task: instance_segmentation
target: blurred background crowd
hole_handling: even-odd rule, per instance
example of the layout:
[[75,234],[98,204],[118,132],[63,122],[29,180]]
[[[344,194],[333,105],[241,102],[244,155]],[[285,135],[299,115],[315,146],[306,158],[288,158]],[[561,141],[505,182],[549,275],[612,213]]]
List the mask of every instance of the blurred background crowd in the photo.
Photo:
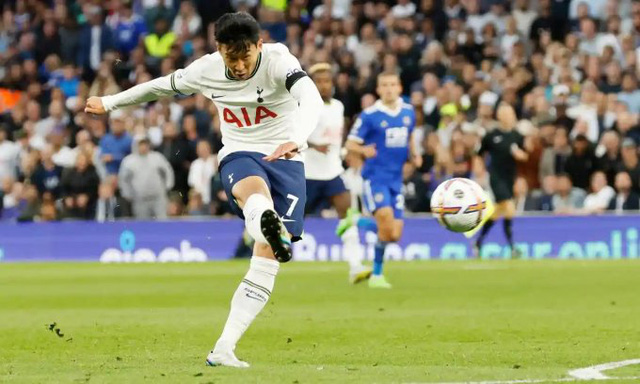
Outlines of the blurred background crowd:
[[[0,28],[0,221],[47,221],[71,218],[103,221],[132,216],[139,218],[230,214],[217,172],[217,153],[221,146],[217,110],[203,95],[171,98],[98,117],[83,113],[86,97],[112,94],[185,66],[201,56],[216,51],[213,38],[214,21],[227,11],[250,11],[264,27],[264,42],[284,42],[305,67],[324,61],[334,64],[335,98],[344,103],[347,128],[360,111],[375,102],[375,78],[380,71],[399,72],[407,101],[414,105],[418,116],[418,136],[424,159],[421,169],[406,165],[404,191],[409,212],[427,212],[431,194],[440,181],[455,176],[470,177],[487,186],[487,171],[473,157],[480,138],[496,126],[495,109],[500,102],[512,104],[518,114],[517,130],[524,135],[529,160],[520,164],[515,189],[517,211],[547,211],[559,214],[583,214],[640,209],[640,164],[638,159],[640,102],[637,77],[640,72],[640,0],[392,0],[384,1],[330,0],[4,0]],[[347,157],[348,175],[357,173],[358,160]],[[130,205],[133,196],[142,203]]]

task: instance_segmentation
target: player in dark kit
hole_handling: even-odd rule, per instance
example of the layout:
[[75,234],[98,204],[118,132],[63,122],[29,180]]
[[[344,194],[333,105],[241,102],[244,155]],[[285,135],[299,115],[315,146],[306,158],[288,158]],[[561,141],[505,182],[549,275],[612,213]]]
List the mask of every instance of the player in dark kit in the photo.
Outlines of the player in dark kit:
[[498,218],[504,217],[504,232],[511,249],[511,256],[516,259],[519,255],[519,251],[513,247],[512,219],[515,214],[515,205],[513,199],[513,190],[516,174],[516,161],[527,161],[528,155],[523,149],[524,138],[514,129],[517,122],[517,118],[514,109],[509,104],[503,103],[498,107],[497,116],[499,127],[486,134],[482,140],[481,147],[478,153],[484,164],[484,155],[489,154],[488,168],[490,183],[496,202],[496,208],[492,218],[485,223],[476,242],[474,251],[478,258],[485,237]]

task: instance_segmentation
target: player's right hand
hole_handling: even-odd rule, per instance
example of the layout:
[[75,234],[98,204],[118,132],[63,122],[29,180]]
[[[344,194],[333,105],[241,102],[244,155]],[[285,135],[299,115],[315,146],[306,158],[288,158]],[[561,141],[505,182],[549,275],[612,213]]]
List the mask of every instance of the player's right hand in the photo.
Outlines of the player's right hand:
[[91,113],[99,115],[105,114],[108,111],[106,111],[102,102],[101,98],[96,96],[92,96],[87,100],[84,111],[86,113]]
[[371,158],[376,156],[377,154],[375,143],[371,145],[365,146],[362,147],[362,153],[365,158]]

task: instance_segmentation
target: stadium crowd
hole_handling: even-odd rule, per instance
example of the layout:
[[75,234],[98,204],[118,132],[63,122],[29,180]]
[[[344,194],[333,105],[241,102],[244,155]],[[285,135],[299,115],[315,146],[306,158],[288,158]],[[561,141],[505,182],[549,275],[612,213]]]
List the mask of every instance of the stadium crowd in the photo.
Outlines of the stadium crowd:
[[[640,0],[397,0],[382,1],[336,0],[4,0],[0,29],[0,221],[60,220],[65,218],[107,220],[131,216],[139,218],[230,214],[217,171],[216,152],[222,147],[215,105],[202,95],[167,98],[140,108],[114,111],[106,118],[84,114],[86,97],[108,95],[171,72],[214,50],[213,23],[223,12],[250,11],[264,27],[264,42],[284,42],[306,68],[319,61],[334,64],[335,97],[345,105],[346,133],[356,115],[375,101],[375,75],[383,70],[399,72],[407,100],[415,106],[423,158],[421,169],[406,164],[404,193],[409,212],[428,212],[430,194],[443,179],[468,176],[488,186],[487,174],[481,162],[473,160],[481,136],[496,126],[495,111],[499,103],[511,103],[518,115],[517,129],[524,137],[529,159],[520,165],[514,189],[517,211],[548,211],[560,214],[579,214],[640,209],[640,167],[638,147],[640,143],[640,61]],[[347,176],[357,173],[358,159],[346,156]]]

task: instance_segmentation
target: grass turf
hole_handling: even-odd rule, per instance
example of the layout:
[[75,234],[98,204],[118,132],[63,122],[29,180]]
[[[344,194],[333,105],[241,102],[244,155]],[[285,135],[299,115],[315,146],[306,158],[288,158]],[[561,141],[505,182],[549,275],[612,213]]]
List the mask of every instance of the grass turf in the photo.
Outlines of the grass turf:
[[[553,379],[564,377],[569,369],[640,357],[639,331],[640,327],[640,261],[436,262],[388,263],[386,272],[395,289],[388,291],[373,291],[364,286],[348,286],[345,264],[327,263],[290,264],[282,267],[271,301],[246,334],[235,352],[253,365],[249,370],[206,367],[203,361],[225,322],[229,300],[247,267],[246,261],[199,264],[127,265],[71,264],[4,264],[0,266],[0,382],[183,383],[344,383],[349,382],[374,383],[480,380]],[[640,375],[640,366],[622,368],[624,376]],[[58,323],[52,332],[47,325]]]

